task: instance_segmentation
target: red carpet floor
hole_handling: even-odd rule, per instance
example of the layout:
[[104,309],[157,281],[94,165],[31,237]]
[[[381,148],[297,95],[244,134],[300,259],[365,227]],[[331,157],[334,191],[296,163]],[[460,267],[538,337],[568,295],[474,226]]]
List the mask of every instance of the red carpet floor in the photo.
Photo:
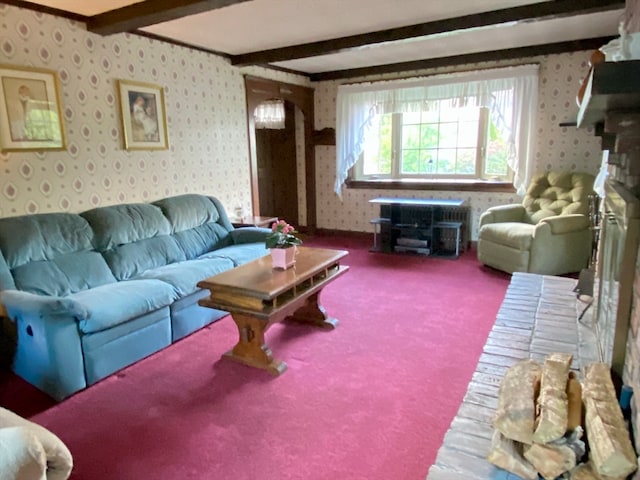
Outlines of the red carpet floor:
[[308,240],[307,245],[350,249],[349,272],[328,286],[321,295],[322,304],[341,322],[334,332],[295,324],[277,324],[267,332],[267,341],[277,358],[287,362],[289,368],[281,378],[219,358],[236,342],[237,330],[228,317],[31,418],[57,433],[71,449],[76,464],[71,479],[95,480],[174,479],[294,480],[418,480],[424,478],[463,396],[511,278],[479,265],[472,251],[455,260],[367,252],[371,240],[325,237]]

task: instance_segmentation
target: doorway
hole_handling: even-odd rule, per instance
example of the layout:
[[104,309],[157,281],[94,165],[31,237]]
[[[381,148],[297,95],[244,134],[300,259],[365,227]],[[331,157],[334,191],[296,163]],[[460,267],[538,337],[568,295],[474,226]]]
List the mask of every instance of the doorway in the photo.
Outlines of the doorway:
[[299,221],[297,177],[298,179],[295,116],[295,106],[290,102],[284,101],[285,116],[284,129],[255,128],[256,142],[256,158],[258,179],[259,201],[259,210],[261,215],[280,218],[297,225]]
[[[302,227],[306,232],[314,234],[316,227],[315,152],[313,140],[314,126],[314,92],[312,88],[246,75],[245,77],[250,155],[252,200],[252,213],[256,216],[272,215]],[[285,101],[285,128],[281,135],[277,133],[262,133],[255,129],[254,111],[261,102],[271,99],[281,99]],[[296,163],[296,156],[303,157],[303,161]],[[262,155],[266,151],[270,151],[270,155]],[[292,122],[291,127],[287,126],[287,121]],[[297,181],[299,174],[302,181]]]

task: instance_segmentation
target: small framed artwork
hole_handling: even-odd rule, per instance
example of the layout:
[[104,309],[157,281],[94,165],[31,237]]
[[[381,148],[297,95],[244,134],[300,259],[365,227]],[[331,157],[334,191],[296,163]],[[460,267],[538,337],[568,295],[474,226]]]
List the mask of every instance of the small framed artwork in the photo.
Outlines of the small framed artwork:
[[119,80],[118,89],[124,138],[124,148],[128,150],[160,150],[169,148],[165,107],[164,90],[161,86],[147,83]]
[[66,149],[66,143],[57,75],[56,71],[37,68],[17,66],[0,65],[0,150],[5,151],[62,150]]

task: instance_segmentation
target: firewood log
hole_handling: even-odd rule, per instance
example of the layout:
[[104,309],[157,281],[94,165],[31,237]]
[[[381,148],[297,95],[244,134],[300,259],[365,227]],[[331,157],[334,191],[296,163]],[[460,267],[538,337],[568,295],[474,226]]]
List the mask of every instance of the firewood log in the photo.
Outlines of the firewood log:
[[494,430],[490,451],[486,459],[494,465],[518,476],[526,480],[538,480],[538,471],[522,456],[522,444],[509,439],[502,435],[498,430]]
[[637,460],[622,413],[618,403],[608,364],[602,363],[595,363],[585,367],[583,390],[583,399],[585,410],[585,421],[586,433],[590,448],[590,459],[597,474],[601,476],[618,477],[626,477],[637,469]]
[[574,431],[577,427],[582,425],[582,415],[583,411],[582,404],[582,387],[580,382],[574,372],[570,372],[567,387],[568,408],[567,427],[567,431],[570,432]]
[[553,480],[564,473],[572,469],[576,466],[576,455],[573,449],[566,445],[557,445],[549,444],[543,445],[534,443],[531,446],[525,447],[524,456],[540,474],[546,480]]
[[566,434],[568,422],[568,408],[567,389],[568,375],[573,356],[568,354],[554,353],[546,357],[542,370],[540,393],[537,400],[538,414],[532,439],[535,443],[544,444],[560,439]]
[[493,422],[494,427],[509,439],[518,441],[527,444],[532,444],[535,416],[535,403],[538,392],[541,373],[541,366],[533,360],[522,360],[511,366],[505,373],[500,385],[497,410]]
[[593,467],[592,462],[587,462],[579,465],[570,472],[569,480],[625,480],[626,477],[613,477],[601,476],[597,474]]

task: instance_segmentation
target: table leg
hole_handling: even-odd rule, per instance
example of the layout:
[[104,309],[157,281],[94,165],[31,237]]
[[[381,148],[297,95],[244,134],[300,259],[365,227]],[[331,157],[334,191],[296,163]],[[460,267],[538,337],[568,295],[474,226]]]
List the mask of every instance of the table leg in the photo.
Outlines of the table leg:
[[311,324],[326,329],[332,329],[336,328],[339,322],[336,318],[332,318],[328,316],[324,307],[320,305],[319,300],[320,291],[306,298],[304,304],[294,312],[291,316],[287,317],[288,320],[292,320],[301,323]]
[[236,312],[231,315],[238,328],[239,336],[239,340],[232,350],[224,354],[225,357],[243,364],[266,370],[276,376],[282,374],[287,368],[287,363],[274,359],[271,349],[265,343],[264,338],[264,334],[270,324],[269,322],[253,316]]

